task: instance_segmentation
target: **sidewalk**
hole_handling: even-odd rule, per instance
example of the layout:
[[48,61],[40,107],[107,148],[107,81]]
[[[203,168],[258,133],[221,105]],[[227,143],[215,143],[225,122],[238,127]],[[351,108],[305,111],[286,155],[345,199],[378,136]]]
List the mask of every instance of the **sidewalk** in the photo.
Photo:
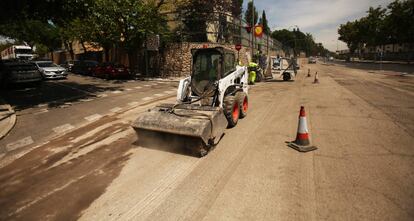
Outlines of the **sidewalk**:
[[16,122],[16,116],[14,111],[10,105],[6,103],[3,99],[0,98],[0,139],[1,139],[9,133],[9,132],[14,126]]
[[[414,64],[414,61],[384,61],[368,60],[352,60],[348,62],[351,63],[365,63],[384,64],[400,64],[407,65]],[[345,60],[337,59],[339,61],[346,62]]]

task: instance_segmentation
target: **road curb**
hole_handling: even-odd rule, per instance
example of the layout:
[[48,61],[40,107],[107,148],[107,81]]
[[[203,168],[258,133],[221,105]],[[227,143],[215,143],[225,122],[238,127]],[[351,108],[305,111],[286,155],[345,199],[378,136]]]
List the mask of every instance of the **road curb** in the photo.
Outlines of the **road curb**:
[[[8,104],[5,104],[4,100],[0,99],[0,113],[1,115],[5,115],[4,119],[0,119],[0,126],[1,124],[0,133],[0,140],[3,138],[12,130],[16,123],[16,116],[15,112],[12,107]],[[2,109],[7,111],[1,111]]]

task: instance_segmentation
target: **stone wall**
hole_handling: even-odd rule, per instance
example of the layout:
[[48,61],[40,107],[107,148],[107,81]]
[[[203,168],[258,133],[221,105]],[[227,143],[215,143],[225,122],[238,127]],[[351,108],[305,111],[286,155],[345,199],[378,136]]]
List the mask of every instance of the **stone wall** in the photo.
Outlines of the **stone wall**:
[[[234,51],[237,57],[237,52],[234,45],[226,44],[226,45],[215,43],[196,43],[185,42],[181,43],[174,43],[169,45],[165,48],[161,54],[160,73],[162,77],[179,77],[186,76],[190,75],[190,71],[192,60],[191,49],[202,48],[207,46],[209,48],[219,47],[223,47]],[[250,48],[243,47],[240,51],[240,60],[243,65],[248,65],[247,64],[250,59]]]

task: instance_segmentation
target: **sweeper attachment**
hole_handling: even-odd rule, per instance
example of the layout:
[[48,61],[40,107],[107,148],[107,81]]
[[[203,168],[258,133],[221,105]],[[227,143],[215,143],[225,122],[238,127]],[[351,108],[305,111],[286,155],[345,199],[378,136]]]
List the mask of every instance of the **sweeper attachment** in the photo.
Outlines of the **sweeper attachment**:
[[205,156],[211,148],[215,146],[220,140],[224,133],[226,127],[230,128],[235,126],[239,119],[247,116],[248,102],[248,77],[247,68],[242,66],[238,66],[234,53],[221,47],[216,48],[198,49],[192,49],[192,55],[193,59],[191,75],[180,81],[177,93],[177,102],[174,104],[165,104],[159,105],[140,115],[132,125],[138,135],[138,142],[145,144],[163,141],[162,142],[173,145],[174,144],[187,148],[200,157]]

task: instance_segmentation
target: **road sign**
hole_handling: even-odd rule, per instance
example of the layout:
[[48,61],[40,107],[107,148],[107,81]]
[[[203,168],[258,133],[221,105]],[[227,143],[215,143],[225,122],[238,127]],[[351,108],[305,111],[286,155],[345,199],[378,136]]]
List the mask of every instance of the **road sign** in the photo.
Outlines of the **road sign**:
[[256,25],[254,29],[254,32],[255,36],[261,38],[263,35],[263,26],[261,25]]
[[235,47],[236,50],[239,51],[241,50],[242,46],[241,44],[236,44]]

